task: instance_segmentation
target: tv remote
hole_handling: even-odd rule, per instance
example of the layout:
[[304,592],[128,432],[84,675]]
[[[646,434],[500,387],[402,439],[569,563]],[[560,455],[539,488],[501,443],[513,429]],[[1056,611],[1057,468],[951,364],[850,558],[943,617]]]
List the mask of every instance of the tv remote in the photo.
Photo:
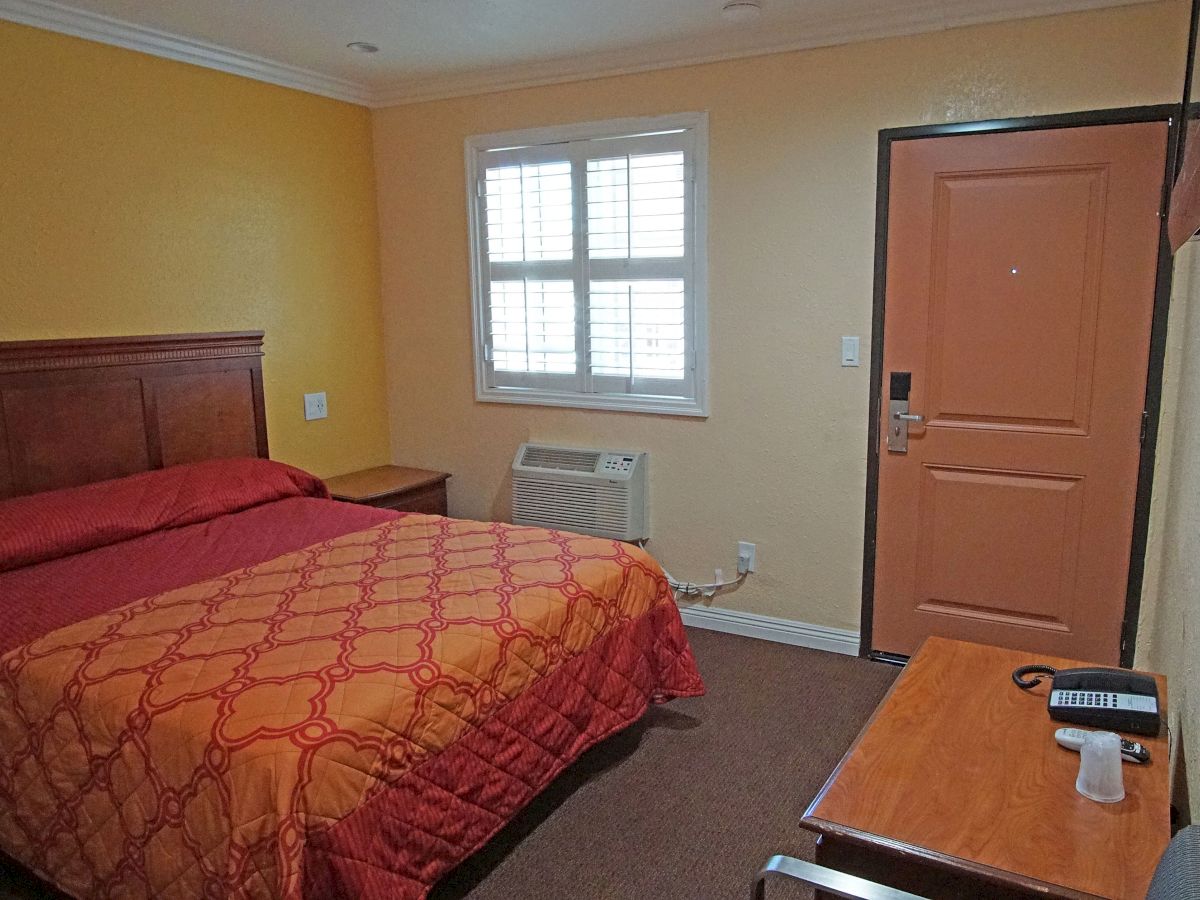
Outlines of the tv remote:
[[[1056,730],[1055,737],[1058,744],[1068,749],[1079,752],[1087,735],[1092,732],[1075,728],[1061,728]],[[1130,762],[1141,764],[1149,762],[1151,753],[1140,743],[1121,738],[1121,754],[1124,759]]]

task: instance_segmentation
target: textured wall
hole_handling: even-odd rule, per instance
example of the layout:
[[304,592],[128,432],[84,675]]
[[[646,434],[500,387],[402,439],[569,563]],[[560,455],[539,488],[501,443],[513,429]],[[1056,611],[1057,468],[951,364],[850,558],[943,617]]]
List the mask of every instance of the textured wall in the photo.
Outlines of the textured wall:
[[1176,256],[1174,293],[1170,318],[1163,405],[1152,514],[1152,529],[1138,643],[1137,666],[1167,673],[1171,689],[1170,710],[1176,748],[1184,747],[1194,810],[1200,795],[1200,424],[1197,420],[1200,398],[1200,244],[1191,241]]
[[[508,467],[517,443],[528,439],[651,451],[652,551],[679,577],[710,580],[713,566],[733,570],[738,538],[758,542],[760,571],[740,591],[717,599],[718,605],[834,627],[858,627],[869,368],[840,368],[840,335],[870,335],[877,131],[883,127],[1173,101],[1177,97],[1185,48],[1187,4],[1169,2],[1040,19],[380,110],[375,113],[376,167],[380,196],[384,305],[394,461],[451,470],[451,511],[470,517],[506,517],[508,510]],[[484,404],[473,400],[469,273],[463,159],[465,136],[507,129],[690,110],[710,111],[710,304],[712,416],[706,420]]]
[[[272,455],[327,475],[387,460],[386,406],[379,303],[377,226],[369,114],[365,109],[204,69],[0,21],[0,340],[248,329],[266,330],[265,386]],[[326,389],[331,416],[322,422],[304,423],[301,394]]]

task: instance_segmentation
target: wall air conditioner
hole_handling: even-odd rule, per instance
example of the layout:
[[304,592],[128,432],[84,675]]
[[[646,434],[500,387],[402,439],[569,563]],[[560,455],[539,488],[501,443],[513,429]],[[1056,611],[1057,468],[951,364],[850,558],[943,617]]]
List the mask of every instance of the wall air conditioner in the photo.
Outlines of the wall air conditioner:
[[631,541],[647,539],[646,493],[647,453],[573,448],[524,443],[518,449],[512,465],[512,514],[514,523]]

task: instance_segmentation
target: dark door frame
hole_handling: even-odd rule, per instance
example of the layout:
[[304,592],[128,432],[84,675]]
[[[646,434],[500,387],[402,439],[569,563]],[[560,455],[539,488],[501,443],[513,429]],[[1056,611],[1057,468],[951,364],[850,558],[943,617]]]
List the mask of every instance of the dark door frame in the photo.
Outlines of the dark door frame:
[[860,640],[859,655],[899,664],[907,658],[872,650],[879,466],[879,421],[882,390],[890,166],[892,142],[911,139],[1159,121],[1167,121],[1169,128],[1160,220],[1159,251],[1142,428],[1142,440],[1120,654],[1121,666],[1132,666],[1141,599],[1150,506],[1159,421],[1166,336],[1172,279],[1172,255],[1166,233],[1166,205],[1174,175],[1178,136],[1178,103],[1052,115],[884,129],[879,132],[873,309],[872,318],[870,391]]

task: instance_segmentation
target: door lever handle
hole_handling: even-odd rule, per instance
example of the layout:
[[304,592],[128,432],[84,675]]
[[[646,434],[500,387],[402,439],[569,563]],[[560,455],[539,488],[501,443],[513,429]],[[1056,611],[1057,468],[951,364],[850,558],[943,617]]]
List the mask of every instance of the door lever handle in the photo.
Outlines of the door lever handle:
[[900,421],[915,423],[920,423],[924,422],[924,416],[920,414],[913,414],[901,412],[897,412],[893,414],[893,418]]

